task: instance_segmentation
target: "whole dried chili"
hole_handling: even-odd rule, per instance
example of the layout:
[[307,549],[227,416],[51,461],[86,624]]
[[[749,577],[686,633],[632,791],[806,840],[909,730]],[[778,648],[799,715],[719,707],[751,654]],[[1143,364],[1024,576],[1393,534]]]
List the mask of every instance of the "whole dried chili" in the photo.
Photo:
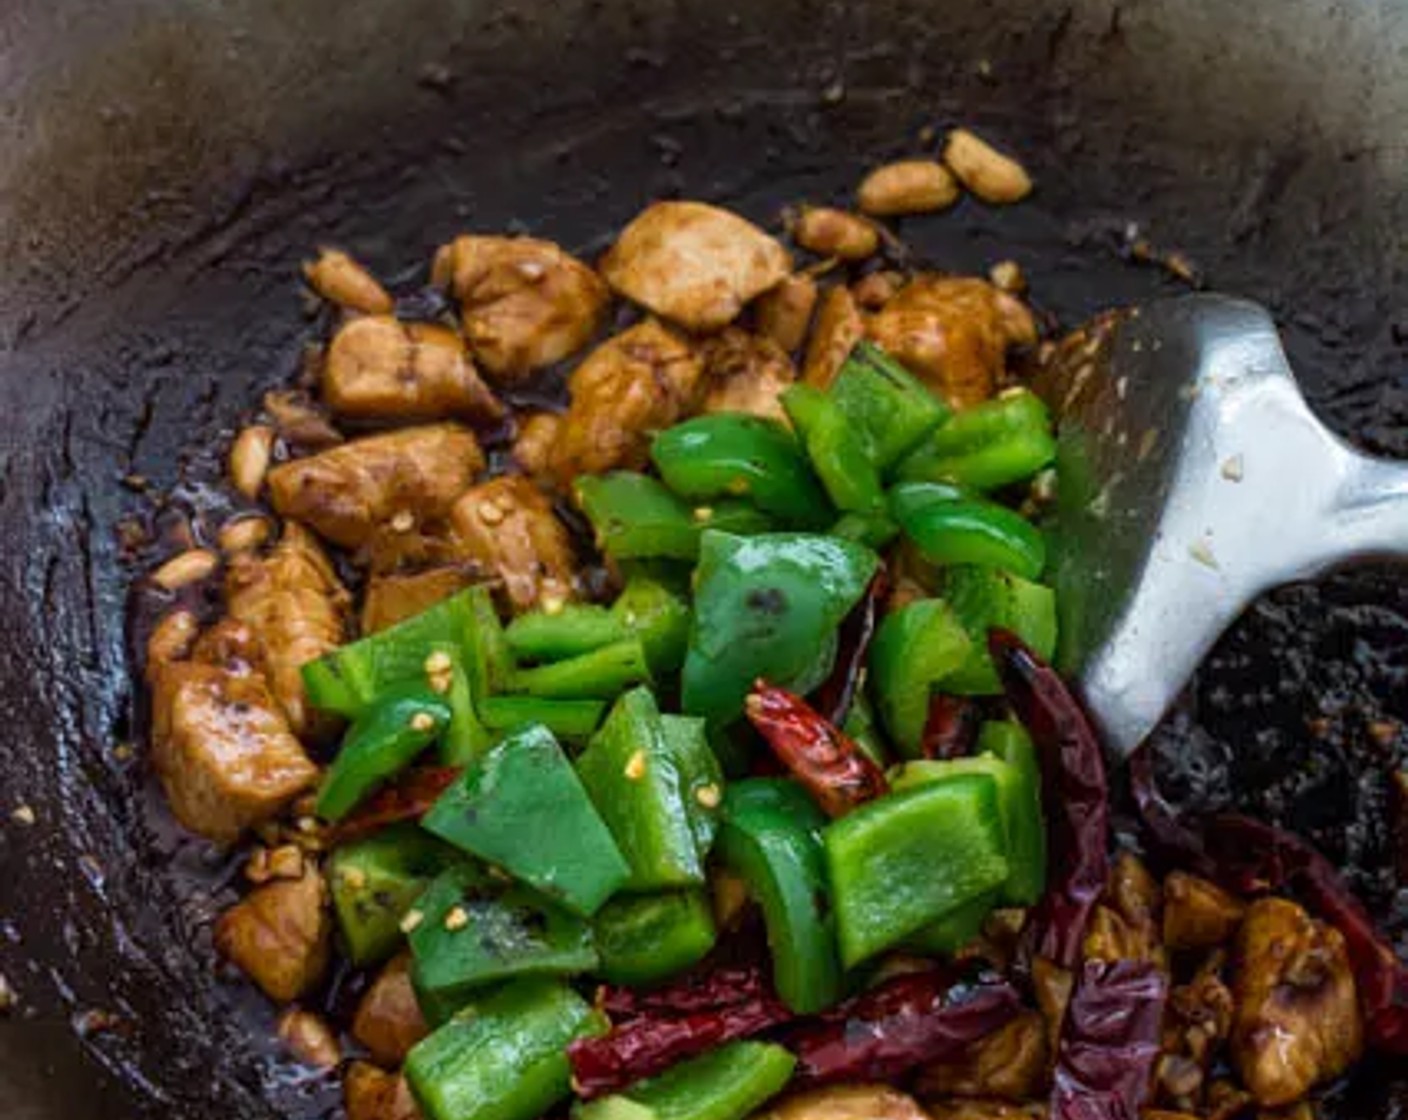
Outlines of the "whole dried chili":
[[759,679],[744,703],[748,718],[786,768],[830,818],[840,817],[857,806],[884,794],[889,788],[883,772],[850,738],[794,694]]
[[1109,828],[1108,792],[1102,748],[1082,708],[1057,673],[1019,638],[1007,630],[992,629],[988,637],[989,648],[1010,704],[1038,747],[1048,834],[1051,875],[1047,890],[1033,914],[1034,952],[1067,969],[1076,969],[1088,918],[1106,883]]
[[799,1025],[782,1039],[797,1057],[793,1083],[814,1085],[840,1081],[892,1079],[921,1064],[951,1057],[973,1042],[1001,1027],[1021,1009],[1016,989],[996,974],[985,972],[963,977],[945,969],[899,975],[828,1013]]
[[971,754],[981,726],[981,713],[976,703],[969,698],[937,693],[931,697],[922,739],[921,752],[925,758],[943,760],[965,757]]
[[762,963],[748,965],[715,967],[697,970],[661,988],[643,989],[607,985],[600,989],[596,1003],[618,1023],[640,1016],[680,1017],[717,1010],[747,1002],[771,997],[772,991]]
[[461,767],[416,767],[406,771],[349,815],[336,826],[330,839],[333,844],[340,844],[369,835],[395,823],[410,820],[419,820],[462,772]]
[[889,581],[886,569],[882,566],[877,569],[861,599],[846,616],[838,631],[838,651],[832,671],[813,694],[813,705],[825,719],[838,727],[845,723],[860,684],[880,614],[879,608],[889,590]]
[[1149,1089],[1153,1067],[1159,1055],[1162,1020],[1168,993],[1168,977],[1151,962],[1128,960],[1109,962],[1089,959],[1078,974],[1061,1028],[1049,1112],[1050,1120],[1136,1120]]

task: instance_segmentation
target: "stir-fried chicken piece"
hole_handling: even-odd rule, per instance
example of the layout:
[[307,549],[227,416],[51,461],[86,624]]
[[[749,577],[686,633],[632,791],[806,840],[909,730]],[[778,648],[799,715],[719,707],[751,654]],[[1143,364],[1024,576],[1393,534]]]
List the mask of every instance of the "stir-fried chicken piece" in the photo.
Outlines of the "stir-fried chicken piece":
[[1156,1082],[1161,1099],[1180,1108],[1195,1108],[1201,1099],[1213,1057],[1230,1032],[1234,1004],[1232,995],[1221,977],[1226,955],[1219,951],[1211,955],[1189,982],[1172,988],[1165,1017],[1162,1042]]
[[702,408],[704,412],[743,412],[788,423],[788,419],[779,399],[781,392],[796,380],[795,369],[786,352],[770,339],[731,328],[703,344],[705,379],[708,386]]
[[1104,901],[1092,912],[1084,944],[1084,955],[1088,958],[1108,961],[1127,960],[1151,961],[1165,967],[1167,955],[1160,938],[1159,917],[1162,900],[1159,885],[1136,856],[1122,851],[1112,868]]
[[775,287],[758,297],[754,304],[755,322],[758,333],[770,339],[789,354],[795,353],[805,340],[818,299],[818,289],[815,279],[804,273],[794,273],[785,278]]
[[923,276],[915,278],[869,321],[868,335],[956,409],[967,408],[991,397],[1004,371],[1006,353],[1011,346],[1035,344],[1037,333],[1031,313],[1019,300],[981,279]]
[[1039,1010],[1046,1025],[1049,1051],[1055,1053],[1059,1043],[1060,1030],[1069,1004],[1074,985],[1074,975],[1069,971],[1058,966],[1043,956],[1035,956],[1031,965],[1031,986]]
[[277,880],[257,888],[221,915],[215,927],[214,938],[217,950],[251,977],[270,998],[280,1002],[292,1001],[315,986],[322,978],[329,960],[332,927],[324,881],[316,869],[309,868],[299,880]]
[[248,626],[258,638],[272,689],[294,730],[301,734],[313,730],[314,720],[306,702],[301,673],[302,666],[337,647],[344,639],[344,615],[349,598],[324,551],[310,533],[294,522],[288,522],[279,542],[266,557],[244,552],[230,559],[224,588],[230,618]]
[[344,1076],[344,1096],[347,1120],[421,1120],[422,1115],[403,1076],[386,1072],[366,1062],[357,1061],[350,1064]]
[[554,473],[564,485],[580,473],[596,473],[617,467],[638,468],[646,463],[652,434],[682,419],[695,400],[704,367],[697,352],[684,337],[655,320],[647,320],[602,343],[578,366],[569,379],[570,406],[563,419],[553,457]]
[[945,1100],[933,1100],[925,1103],[931,1120],[1039,1120],[1046,1115],[1046,1105],[1036,1103],[1017,1103],[996,1099],[968,1098],[956,1098]]
[[326,1020],[318,1015],[297,1007],[290,1007],[280,1018],[277,1025],[277,1033],[287,1050],[298,1060],[311,1067],[322,1069],[332,1069],[341,1063],[342,1056],[336,1033]]
[[551,242],[532,238],[463,235],[439,250],[433,268],[433,280],[447,286],[460,303],[465,336],[477,360],[496,380],[513,381],[564,358],[586,345],[602,326],[610,299],[608,288],[592,270]]
[[961,1055],[950,1061],[932,1063],[921,1070],[915,1083],[915,1090],[922,1097],[975,1097],[1000,1098],[1018,1101],[1043,1096],[1046,1079],[1048,1057],[1046,1024],[1036,1011],[1023,1011],[998,1030],[967,1047]]
[[1249,906],[1237,940],[1232,988],[1235,1004],[1231,1035],[1231,1059],[1242,1081],[1263,1106],[1279,1106],[1299,1099],[1313,1086],[1342,1073],[1362,1053],[1364,1029],[1358,1005],[1356,987],[1339,930],[1311,918],[1303,908],[1285,899],[1265,898]]
[[388,1066],[397,1066],[403,1061],[408,1051],[428,1033],[429,1029],[419,1007],[411,981],[409,956],[403,953],[387,964],[359,1002],[351,1028],[351,1035],[367,1049],[375,1061]]
[[359,263],[344,251],[324,247],[315,261],[305,262],[303,269],[304,275],[311,287],[325,299],[348,309],[366,314],[388,314],[394,306],[393,299],[376,279]]
[[234,618],[227,617],[220,620],[202,633],[191,650],[191,660],[222,667],[243,675],[255,672],[267,675],[267,666],[262,643],[252,627]]
[[575,558],[566,528],[554,513],[550,499],[529,480],[520,476],[500,476],[465,493],[452,512],[452,524],[465,559],[483,573],[500,579],[514,610],[525,610],[539,604],[559,603],[572,596]]
[[1210,948],[1224,943],[1235,933],[1245,914],[1246,904],[1208,880],[1176,870],[1167,876],[1164,885],[1163,939],[1170,949],[1183,950]]
[[787,1096],[767,1106],[765,1110],[755,1115],[754,1120],[928,1120],[927,1114],[912,1097],[887,1085],[873,1084],[842,1084],[823,1087]]
[[615,291],[692,332],[711,332],[731,323],[749,300],[779,284],[791,269],[790,255],[779,242],[748,221],[728,211],[699,202],[671,201],[652,204],[629,224],[601,263],[602,272]]
[[466,587],[472,582],[471,574],[460,567],[444,566],[408,574],[375,574],[368,582],[361,612],[361,629],[363,634],[371,634],[418,614]]
[[401,322],[392,317],[379,315],[351,320],[337,332],[328,350],[321,377],[322,395],[336,413],[355,418],[405,421],[462,417],[485,420],[501,418],[505,409],[481,380],[458,335],[442,327],[428,324]]
[[816,315],[803,366],[802,379],[806,384],[822,389],[828,389],[857,341],[865,337],[866,329],[864,320],[849,289],[843,286],[836,286],[828,290],[822,299]]
[[398,531],[407,531],[417,525],[439,520],[484,467],[484,456],[473,433],[457,424],[447,423],[402,429],[349,442],[312,456],[280,465],[269,472],[268,483],[274,507],[281,515],[305,522],[330,541],[350,548],[365,543],[383,522]]
[[561,415],[547,412],[537,412],[529,415],[520,422],[517,435],[512,448],[513,460],[529,475],[539,477],[548,474],[551,468],[556,445],[562,434],[564,419]]

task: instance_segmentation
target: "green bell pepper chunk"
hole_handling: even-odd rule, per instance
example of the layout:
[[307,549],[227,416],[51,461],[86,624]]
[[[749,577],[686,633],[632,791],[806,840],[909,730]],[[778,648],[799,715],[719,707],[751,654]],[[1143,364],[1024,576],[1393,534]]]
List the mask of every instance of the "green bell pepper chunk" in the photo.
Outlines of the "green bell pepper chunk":
[[849,512],[842,515],[828,530],[828,535],[845,538],[877,550],[884,549],[899,533],[899,527],[886,510],[876,512]]
[[695,508],[678,497],[657,479],[635,472],[618,471],[601,475],[580,477],[574,484],[577,503],[592,524],[598,548],[614,561],[663,558],[691,561],[699,554],[700,533],[712,525],[744,536],[771,528],[771,520],[752,504],[737,500],[724,500]]
[[852,701],[851,707],[842,726],[843,731],[872,762],[883,770],[889,765],[889,751],[879,727],[874,709],[864,687],[858,687]]
[[661,675],[675,672],[682,666],[687,648],[691,614],[687,598],[672,591],[662,583],[648,578],[630,578],[610,609],[612,615],[627,634],[637,637],[641,641],[651,673]]
[[445,699],[425,685],[400,686],[388,690],[353,723],[323,780],[316,801],[316,813],[328,821],[339,821],[377,787],[409,764],[446,729],[452,718],[452,709]]
[[799,527],[818,527],[829,522],[830,505],[793,436],[779,422],[746,414],[718,413],[695,417],[659,433],[652,443],[651,457],[667,487],[687,501],[707,504],[726,497],[746,497],[765,513]]
[[639,987],[663,981],[697,963],[715,946],[716,932],[710,901],[702,890],[684,890],[646,895],[621,895],[609,901],[596,915],[592,923],[595,942],[601,961],[597,973],[609,983]]
[[632,870],[627,889],[642,892],[700,885],[705,879],[695,826],[691,822],[690,772],[672,748],[656,703],[648,689],[637,688],[622,695],[576,764],[579,776]]
[[827,879],[819,834],[827,819],[801,787],[787,779],[749,779],[729,785],[724,801],[724,821],[717,840],[717,856],[722,865],[741,877],[763,912],[773,964],[773,982],[781,999],[793,1010],[804,1014],[828,1008],[841,997],[843,985],[834,932],[826,913]]
[[981,491],[988,491],[1026,480],[1054,461],[1056,450],[1049,413],[1040,398],[1026,388],[1016,388],[951,417],[898,463],[894,474],[899,481],[947,482]]
[[860,545],[837,538],[800,534],[766,534],[747,539],[708,531],[704,537],[696,580],[695,614],[682,679],[683,710],[726,724],[741,715],[746,694],[760,675],[781,686],[803,691],[829,672],[832,658],[820,664],[817,656],[829,642],[834,653],[835,633],[846,614],[862,595],[879,562],[875,553]]
[[780,396],[780,401],[800,436],[811,464],[837,510],[861,513],[884,513],[885,499],[879,475],[865,439],[833,398],[815,387],[799,383],[788,387]]
[[427,1016],[439,1018],[445,1010],[458,1011],[476,990],[495,983],[524,976],[570,976],[594,970],[599,962],[587,923],[545,897],[525,887],[505,884],[473,863],[462,863],[441,873],[418,900],[410,914],[420,916],[407,935],[413,956],[412,981]]
[[538,610],[519,615],[503,630],[509,649],[518,661],[539,662],[552,662],[588,653],[612,643],[626,639],[629,635],[617,617],[609,609],[593,604],[565,604],[554,613]]
[[1037,579],[1046,564],[1046,546],[1041,532],[1016,512],[994,502],[968,494],[946,483],[902,483],[890,490],[890,512],[905,534],[913,541],[924,558],[939,565],[972,564],[1003,569],[1027,579]]
[[896,748],[906,757],[917,757],[921,750],[932,685],[944,680],[964,664],[970,654],[971,640],[958,618],[943,600],[922,598],[886,615],[877,631],[869,655],[869,679],[882,722]]
[[1009,831],[1009,877],[1005,888],[1007,897],[1015,905],[1031,905],[1046,891],[1047,835],[1041,797],[1042,781],[1036,749],[1024,727],[1014,721],[985,721],[979,732],[977,750],[994,755],[1012,767],[1020,776],[1011,819],[1013,824]]
[[463,775],[440,796],[422,820],[422,827],[457,847],[504,870],[582,917],[590,917],[629,878],[629,867],[572,766],[550,732],[541,725],[531,725],[517,731],[468,766]]
[[563,984],[538,979],[520,981],[473,999],[461,1013],[414,1046],[408,1055],[403,1069],[413,1094],[427,1120],[535,1120],[570,1095],[570,1068],[565,1049],[576,1039],[605,1033],[610,1028],[606,1017]]
[[1001,684],[987,648],[986,634],[991,627],[1001,627],[1015,632],[1044,658],[1050,659],[1056,646],[1058,622],[1055,595],[1050,588],[1002,571],[965,565],[949,569],[944,576],[944,597],[973,640],[962,666],[942,682],[943,691],[961,695],[998,695],[1001,691]]
[[404,938],[399,923],[436,875],[461,858],[456,851],[410,823],[392,826],[366,838],[336,847],[330,859],[329,881],[333,907],[349,958],[360,967],[375,964],[391,956]]
[[866,442],[874,466],[884,472],[949,417],[948,407],[926,387],[879,347],[866,340],[857,343],[843,364],[829,392],[843,415]]
[[959,906],[1005,883],[1008,873],[1004,830],[996,784],[988,774],[964,774],[885,796],[865,804],[828,825],[822,835],[842,963],[848,969],[897,944]]
[[606,701],[591,699],[569,700],[540,698],[531,696],[509,695],[489,697],[479,705],[481,717],[488,728],[500,732],[514,731],[531,724],[541,724],[557,737],[572,741],[585,740],[597,728],[606,710]]
[[573,1106],[572,1120],[743,1120],[784,1088],[791,1076],[797,1059],[782,1046],[754,1041],[734,1041],[694,1058],[683,1061],[656,1076],[637,1083],[619,1093]]
[[512,690],[547,699],[611,699],[633,685],[652,680],[643,645],[639,638],[629,638],[571,658],[518,671],[511,682]]
[[980,936],[986,918],[1000,902],[999,891],[989,891],[977,896],[970,901],[956,907],[940,918],[921,929],[905,940],[904,946],[913,951],[930,956],[953,956]]
[[701,861],[707,857],[713,846],[722,814],[721,807],[723,776],[720,762],[709,742],[705,721],[699,718],[670,715],[661,715],[661,727],[666,748],[678,768],[684,800],[685,813]]

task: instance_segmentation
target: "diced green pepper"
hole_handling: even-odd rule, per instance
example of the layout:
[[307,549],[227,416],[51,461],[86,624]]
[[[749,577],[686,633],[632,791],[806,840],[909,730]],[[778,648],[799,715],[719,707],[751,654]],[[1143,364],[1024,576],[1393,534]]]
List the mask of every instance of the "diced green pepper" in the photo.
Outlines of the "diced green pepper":
[[857,343],[843,364],[829,392],[843,414],[860,434],[869,447],[873,463],[883,472],[949,417],[949,409],[932,392],[879,347],[867,341]]
[[941,599],[920,599],[886,615],[876,633],[869,656],[869,678],[882,722],[896,748],[908,758],[920,755],[932,686],[957,670],[969,656],[971,642],[959,619]]
[[506,885],[473,864],[463,863],[440,874],[406,917],[419,916],[407,933],[413,957],[412,981],[423,1004],[459,1009],[479,987],[518,977],[550,975],[569,976],[596,969],[598,961],[588,924],[550,900],[522,886]]
[[518,671],[512,679],[512,690],[541,698],[558,699],[612,699],[631,685],[651,681],[650,672],[643,645],[639,638],[629,638],[571,658]]
[[984,921],[1000,901],[999,891],[988,891],[954,908],[943,916],[918,931],[904,941],[905,947],[925,955],[951,956],[972,942],[981,933]]
[[661,725],[666,749],[674,760],[679,772],[686,816],[701,860],[707,857],[713,845],[721,815],[723,776],[719,760],[708,740],[705,721],[699,718],[669,715],[661,715]]
[[1041,399],[1025,388],[1017,388],[950,417],[896,466],[895,475],[901,481],[949,482],[983,492],[1026,480],[1053,461],[1056,450],[1049,414]]
[[745,538],[710,532],[704,536],[696,582],[695,614],[682,680],[683,710],[725,724],[741,716],[745,696],[760,675],[781,686],[798,689],[803,676],[826,675],[831,663],[818,664],[817,652],[834,639],[840,622],[863,593],[879,562],[874,552],[860,545],[836,538],[801,534],[769,534]]
[[622,695],[576,764],[579,776],[632,870],[627,889],[640,892],[699,885],[704,881],[704,869],[688,807],[691,773],[687,773],[671,748],[656,702],[647,688],[637,688]]
[[1013,823],[1009,831],[1009,877],[1005,888],[1007,897],[1014,905],[1031,905],[1045,892],[1047,860],[1047,835],[1041,797],[1042,782],[1037,752],[1032,740],[1022,725],[1010,720],[985,722],[980,730],[977,747],[981,751],[991,753],[1011,766],[1020,776],[1011,819]]
[[618,896],[602,907],[593,920],[594,939],[600,958],[599,975],[610,983],[637,986],[663,981],[700,961],[715,944],[716,931],[709,899],[702,890],[683,890],[655,894]]
[[785,1087],[795,1066],[795,1057],[780,1045],[751,1041],[734,1041],[694,1058],[682,1062],[652,1078],[637,1083],[622,1092],[574,1106],[573,1120],[743,1120]]
[[378,700],[364,710],[348,731],[337,755],[325,775],[316,800],[316,813],[328,821],[339,821],[380,784],[410,764],[449,725],[453,711],[445,699],[425,685],[401,685],[384,691]]
[[510,621],[504,632],[510,652],[521,661],[551,662],[584,654],[629,637],[628,633],[614,614],[606,608],[592,604],[566,604],[553,613],[540,609],[523,614]]
[[962,695],[995,695],[1001,692],[1001,684],[987,648],[986,635],[991,627],[1000,627],[1013,631],[1044,658],[1051,658],[1057,639],[1057,613],[1054,592],[1049,588],[1002,571],[965,565],[949,569],[944,576],[944,597],[973,640],[968,655],[961,667],[942,682],[944,691]]
[[957,907],[1004,883],[1008,874],[1004,830],[995,781],[987,775],[967,774],[881,797],[830,823],[823,832],[830,895],[843,965],[851,967],[900,942]]
[[875,550],[884,549],[899,533],[899,527],[886,510],[865,513],[851,512],[843,514],[831,527],[827,534],[855,541]]
[[629,867],[572,766],[549,731],[540,724],[521,728],[468,766],[463,775],[444,792],[421,821],[423,828],[465,851],[499,867],[578,914],[589,917],[629,878]]
[[728,499],[695,508],[678,497],[657,479],[635,472],[618,471],[601,475],[580,477],[574,484],[576,500],[593,527],[599,549],[614,561],[663,558],[691,561],[698,555],[701,532],[710,525],[743,535],[765,531],[772,526],[770,519],[750,503]]
[[627,633],[640,639],[652,674],[661,675],[675,672],[682,666],[687,648],[691,613],[687,600],[658,581],[641,577],[629,579],[611,608],[612,615]]
[[875,712],[865,689],[858,686],[849,711],[841,727],[845,733],[875,765],[883,769],[889,764],[888,751],[876,719]]
[[469,659],[476,702],[507,689],[515,664],[489,588],[483,585],[470,588],[465,592],[470,623],[466,643],[472,655]]
[[941,565],[973,564],[1006,570],[1027,579],[1037,579],[1045,565],[1047,547],[1040,531],[1013,510],[983,498],[970,495],[949,484],[920,482],[899,484],[890,491],[890,511],[906,536],[910,538],[927,561]]
[[832,397],[815,387],[798,383],[783,391],[779,399],[800,436],[811,464],[837,510],[867,514],[884,513],[885,499],[879,475],[865,438]]
[[572,700],[546,699],[530,696],[508,695],[490,697],[478,705],[484,724],[495,732],[514,731],[526,725],[540,723],[559,738],[574,741],[584,740],[597,728],[606,710],[606,701],[590,699]]
[[827,819],[799,785],[786,779],[749,779],[729,785],[724,802],[724,821],[717,840],[717,855],[722,865],[741,877],[763,912],[773,964],[773,982],[781,999],[799,1013],[815,1012],[833,1004],[843,991],[835,936],[827,915],[827,880],[819,832]]
[[709,503],[727,497],[747,497],[761,510],[799,527],[818,527],[830,521],[830,505],[793,436],[779,422],[747,414],[719,413],[694,417],[656,435],[650,455],[666,485],[679,496],[696,503]]
[[574,1039],[605,1033],[610,1027],[605,1017],[564,985],[543,980],[523,980],[474,999],[459,1015],[411,1048],[403,1068],[413,1094],[428,1120],[535,1120],[570,1095],[570,1068],[565,1049]]
[[336,847],[330,859],[329,880],[333,906],[350,960],[360,966],[375,964],[391,956],[403,938],[400,926],[403,917],[429,884],[444,869],[461,858],[457,852],[411,823],[394,825],[371,836]]

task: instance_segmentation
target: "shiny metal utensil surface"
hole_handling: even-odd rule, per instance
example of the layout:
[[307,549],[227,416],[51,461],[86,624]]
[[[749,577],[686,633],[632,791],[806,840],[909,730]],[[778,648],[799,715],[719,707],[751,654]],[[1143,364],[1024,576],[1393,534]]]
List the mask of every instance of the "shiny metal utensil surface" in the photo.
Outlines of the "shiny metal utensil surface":
[[1062,614],[1058,666],[1072,676],[1113,753],[1126,756],[1152,730],[1221,633],[1258,594],[1276,585],[1310,577],[1345,562],[1408,553],[1408,465],[1363,456],[1325,428],[1304,401],[1268,312],[1254,303],[1216,295],[1194,295],[1152,304],[1102,321],[1063,345],[1059,358],[1036,385],[1056,416],[1058,493],[1051,570]]

